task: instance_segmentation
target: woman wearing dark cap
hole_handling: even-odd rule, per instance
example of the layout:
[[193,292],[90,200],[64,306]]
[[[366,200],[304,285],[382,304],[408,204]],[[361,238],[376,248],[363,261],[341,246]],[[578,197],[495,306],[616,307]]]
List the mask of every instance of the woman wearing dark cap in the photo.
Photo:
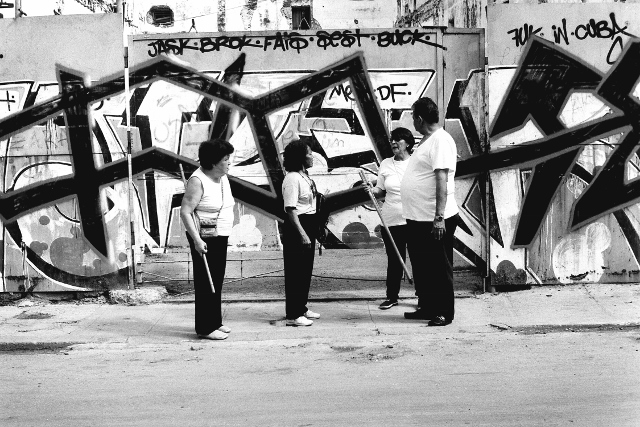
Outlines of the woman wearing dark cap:
[[300,140],[296,140],[289,143],[284,150],[284,167],[287,173],[282,184],[282,189],[286,218],[283,225],[283,252],[285,275],[286,313],[286,325],[291,326],[311,326],[314,319],[318,319],[320,315],[307,309],[307,304],[314,261],[315,244],[318,231],[318,224],[316,212],[317,191],[314,181],[309,177],[307,169],[313,166],[313,154],[309,146]]
[[[195,294],[195,330],[199,338],[217,340],[226,339],[231,330],[222,324],[221,295],[226,265],[228,239],[233,226],[235,201],[232,195],[227,175],[230,164],[230,156],[235,149],[229,142],[222,140],[210,140],[201,143],[198,151],[200,167],[190,177],[185,190],[180,212],[181,218],[185,226],[190,247],[193,262]],[[215,293],[211,289],[202,255],[206,257],[212,277]],[[196,216],[196,221],[215,223],[215,226],[202,227],[194,222],[194,212]]]
[[[391,132],[391,147],[394,155],[382,161],[379,168],[376,186],[371,189],[372,194],[377,198],[386,198],[381,209],[382,218],[387,226],[403,260],[406,261],[407,232],[406,222],[402,215],[402,206],[400,194],[400,186],[415,140],[411,132],[407,128],[399,127]],[[393,247],[386,229],[383,226],[381,232],[388,259],[386,282],[386,299],[378,308],[385,310],[397,305],[401,282],[404,270]]]

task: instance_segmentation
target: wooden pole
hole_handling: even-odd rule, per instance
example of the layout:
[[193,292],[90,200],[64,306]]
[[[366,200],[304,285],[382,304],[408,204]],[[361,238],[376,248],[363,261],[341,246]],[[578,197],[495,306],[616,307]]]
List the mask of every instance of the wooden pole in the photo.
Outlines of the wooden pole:
[[[367,191],[379,216],[383,227],[384,227],[388,234],[391,243],[407,277],[410,284],[413,284],[413,280],[403,259],[387,226],[382,216],[381,210],[375,197],[371,191]],[[360,170],[359,173],[364,184],[371,190],[372,186],[362,170]]]

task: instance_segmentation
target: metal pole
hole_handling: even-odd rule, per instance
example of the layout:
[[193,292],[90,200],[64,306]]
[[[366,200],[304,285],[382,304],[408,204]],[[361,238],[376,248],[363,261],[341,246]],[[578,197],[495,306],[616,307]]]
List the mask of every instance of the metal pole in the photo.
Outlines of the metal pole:
[[22,15],[22,10],[21,12],[22,6],[22,0],[15,0],[14,5],[15,18],[20,18]]
[[[368,191],[369,195],[378,214],[380,218],[382,225],[387,232],[391,243],[407,277],[410,284],[413,284],[412,276],[409,272],[407,267],[400,253],[390,232],[388,227],[383,219],[381,211],[377,201],[375,197],[371,191]],[[363,182],[370,189],[373,187],[361,169],[359,173]]]
[[128,36],[126,14],[126,2],[122,2],[123,33],[124,78],[125,94],[125,108],[127,135],[127,151],[128,183],[128,209],[130,232],[130,253],[131,267],[129,270],[129,289],[135,289],[136,267],[135,238],[134,216],[134,193],[132,171],[132,138],[131,121],[130,98],[129,65]]

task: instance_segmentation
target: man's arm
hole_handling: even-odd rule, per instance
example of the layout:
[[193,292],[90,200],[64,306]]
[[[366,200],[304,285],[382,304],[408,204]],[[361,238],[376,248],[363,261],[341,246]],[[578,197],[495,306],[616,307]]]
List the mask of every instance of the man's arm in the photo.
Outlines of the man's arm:
[[444,212],[446,207],[447,197],[448,169],[437,169],[434,171],[436,180],[436,213],[433,222],[432,234],[436,240],[440,240],[443,236],[445,232]]

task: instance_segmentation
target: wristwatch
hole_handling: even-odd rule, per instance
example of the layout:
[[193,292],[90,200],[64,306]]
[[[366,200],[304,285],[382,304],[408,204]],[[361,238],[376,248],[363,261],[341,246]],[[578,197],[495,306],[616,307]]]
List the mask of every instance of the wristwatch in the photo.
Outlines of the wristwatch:
[[434,222],[439,222],[444,220],[444,216],[442,215],[436,215],[434,219]]

